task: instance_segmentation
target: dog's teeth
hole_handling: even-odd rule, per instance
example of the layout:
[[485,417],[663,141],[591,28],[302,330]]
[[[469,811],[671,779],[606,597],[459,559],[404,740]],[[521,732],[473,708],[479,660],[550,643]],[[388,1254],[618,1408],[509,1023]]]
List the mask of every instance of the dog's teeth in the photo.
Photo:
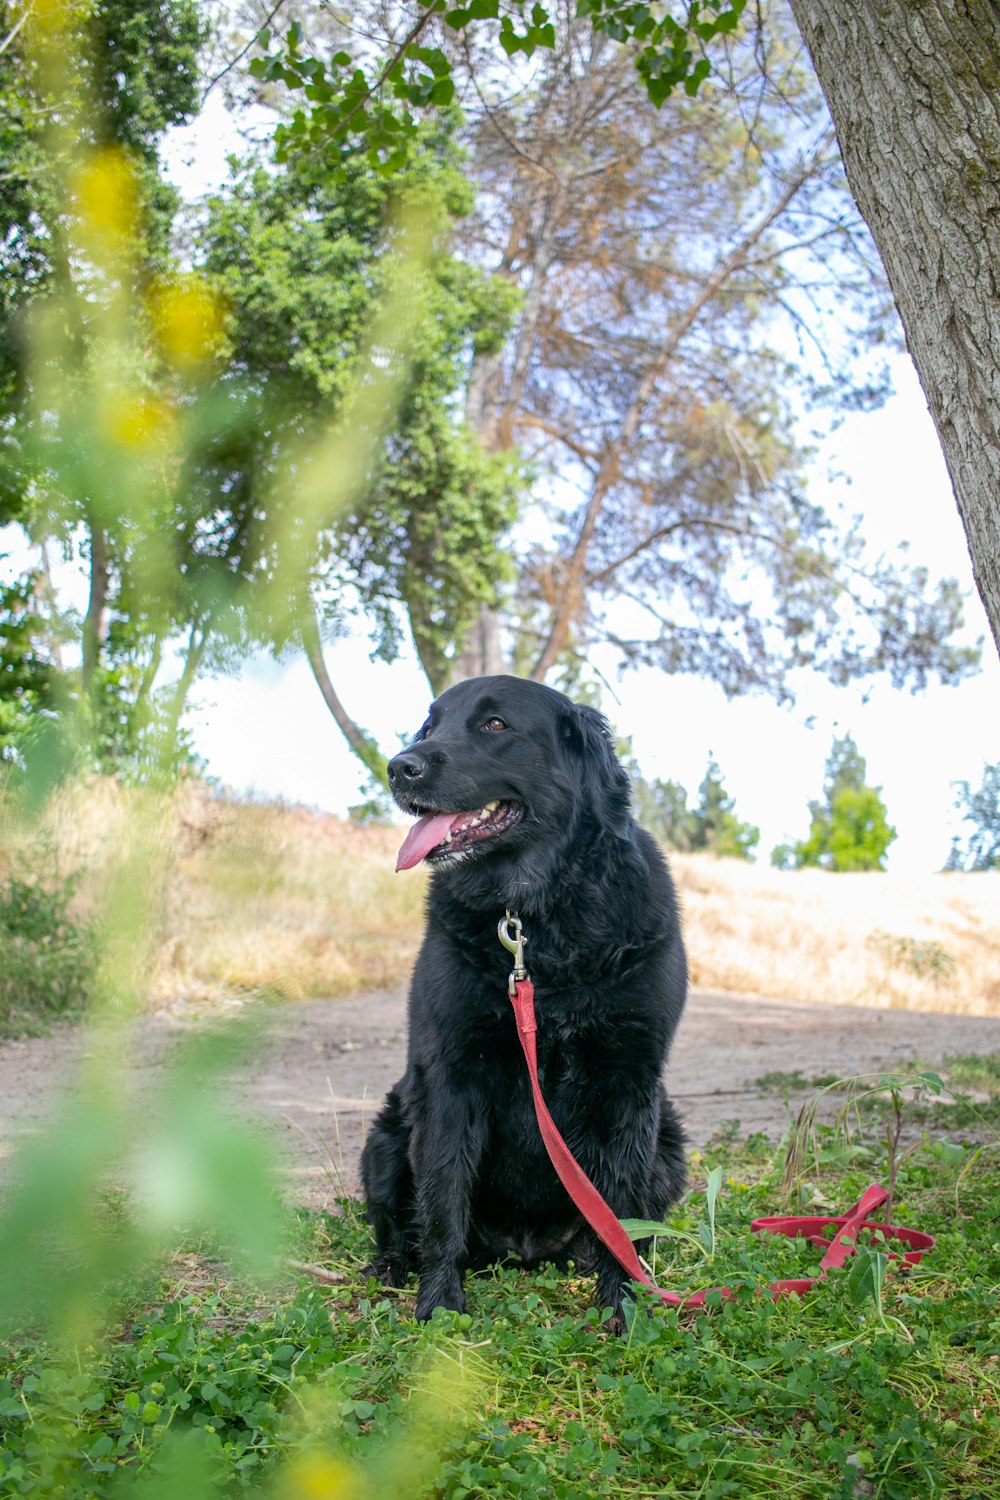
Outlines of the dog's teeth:
[[452,842],[452,835],[451,831],[449,831],[442,842],[446,844]]
[[482,818],[478,816],[473,816],[468,822],[467,826],[472,827],[481,826]]
[[498,801],[491,801],[484,805],[480,812],[480,817],[485,818],[497,808],[499,804]]

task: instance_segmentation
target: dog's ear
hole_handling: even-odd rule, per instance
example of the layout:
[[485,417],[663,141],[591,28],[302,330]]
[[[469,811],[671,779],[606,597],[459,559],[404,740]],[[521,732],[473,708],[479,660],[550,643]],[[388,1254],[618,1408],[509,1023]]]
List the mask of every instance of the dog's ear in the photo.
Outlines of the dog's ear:
[[579,784],[585,803],[603,826],[620,837],[627,837],[631,799],[631,786],[629,778],[616,753],[610,727],[603,715],[588,706],[574,705],[563,720],[562,734],[569,753],[578,768]]

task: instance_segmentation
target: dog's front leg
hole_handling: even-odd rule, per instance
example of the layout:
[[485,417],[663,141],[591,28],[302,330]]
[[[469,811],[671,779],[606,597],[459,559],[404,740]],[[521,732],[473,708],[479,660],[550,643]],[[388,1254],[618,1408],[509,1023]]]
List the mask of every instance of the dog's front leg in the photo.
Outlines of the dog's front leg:
[[[624,1107],[620,1093],[615,1100],[614,1112],[605,1113],[599,1088],[590,1095],[592,1111],[586,1123],[578,1122],[571,1148],[595,1187],[618,1218],[650,1218],[654,1210],[652,1190],[657,1114],[654,1103],[637,1100]],[[614,1255],[598,1239],[594,1264],[597,1271],[595,1305],[612,1310],[612,1327],[619,1332],[625,1327],[623,1300],[632,1295],[631,1280]],[[658,1218],[667,1205],[656,1204]]]
[[472,1194],[483,1146],[483,1127],[472,1095],[437,1089],[430,1092],[425,1115],[413,1137],[413,1158],[420,1243],[420,1280],[416,1308],[416,1318],[426,1321],[437,1306],[464,1313],[466,1306],[462,1285],[463,1273],[468,1260],[468,1236]]

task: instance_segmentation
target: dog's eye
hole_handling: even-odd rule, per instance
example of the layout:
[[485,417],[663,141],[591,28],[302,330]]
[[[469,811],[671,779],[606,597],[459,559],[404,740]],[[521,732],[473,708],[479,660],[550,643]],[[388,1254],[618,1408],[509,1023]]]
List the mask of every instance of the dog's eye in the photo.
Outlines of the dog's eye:
[[485,723],[483,727],[492,732],[497,732],[505,730],[509,727],[505,721],[498,716],[494,715],[489,718]]
[[424,739],[428,734],[430,730],[430,721],[428,718],[421,727],[416,736],[416,741]]

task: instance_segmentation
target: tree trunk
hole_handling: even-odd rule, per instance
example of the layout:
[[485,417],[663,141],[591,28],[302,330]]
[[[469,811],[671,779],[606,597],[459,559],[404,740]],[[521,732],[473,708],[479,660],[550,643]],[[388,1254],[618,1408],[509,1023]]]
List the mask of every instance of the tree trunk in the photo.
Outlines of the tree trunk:
[[[473,676],[501,674],[508,670],[503,658],[500,636],[500,615],[497,609],[483,606],[475,623],[466,634],[462,648],[450,663],[445,686],[449,686]],[[432,686],[437,692],[437,687],[432,680]]]
[[173,744],[176,740],[187,698],[205,654],[211,632],[211,614],[203,621],[197,621],[192,624],[182,670],[165,717],[165,726],[168,743]]
[[[528,287],[520,315],[509,377],[504,381],[501,355],[486,355],[472,364],[466,401],[466,418],[488,452],[501,451],[512,447],[519,406],[524,393],[544,303],[544,295],[555,252],[555,243],[566,201],[566,185],[556,177],[545,192],[534,193],[516,217],[497,275],[509,276],[529,237],[533,246]],[[508,670],[501,646],[499,608],[484,605],[438,684],[432,672],[427,672],[435,692],[473,676],[500,674]]]
[[48,627],[46,644],[59,675],[63,674],[65,667],[58,629],[58,608],[55,587],[53,582],[47,541],[43,538],[39,544],[41,565],[39,594],[48,612]]
[[388,786],[387,762],[375,743],[350,716],[339,697],[329,676],[323,655],[321,636],[315,615],[308,604],[303,608],[300,629],[304,651],[325,703],[352,749],[376,780],[383,786]]
[[92,687],[105,631],[105,616],[109,578],[109,558],[106,533],[98,523],[92,523],[90,530],[90,587],[88,605],[82,628],[82,685],[85,694],[89,694]]
[[849,183],[881,255],[928,405],[939,435],[965,530],[976,580],[998,648],[1000,643],[1000,181],[1000,6],[992,0],[791,0],[792,9],[810,52],[836,128]]

